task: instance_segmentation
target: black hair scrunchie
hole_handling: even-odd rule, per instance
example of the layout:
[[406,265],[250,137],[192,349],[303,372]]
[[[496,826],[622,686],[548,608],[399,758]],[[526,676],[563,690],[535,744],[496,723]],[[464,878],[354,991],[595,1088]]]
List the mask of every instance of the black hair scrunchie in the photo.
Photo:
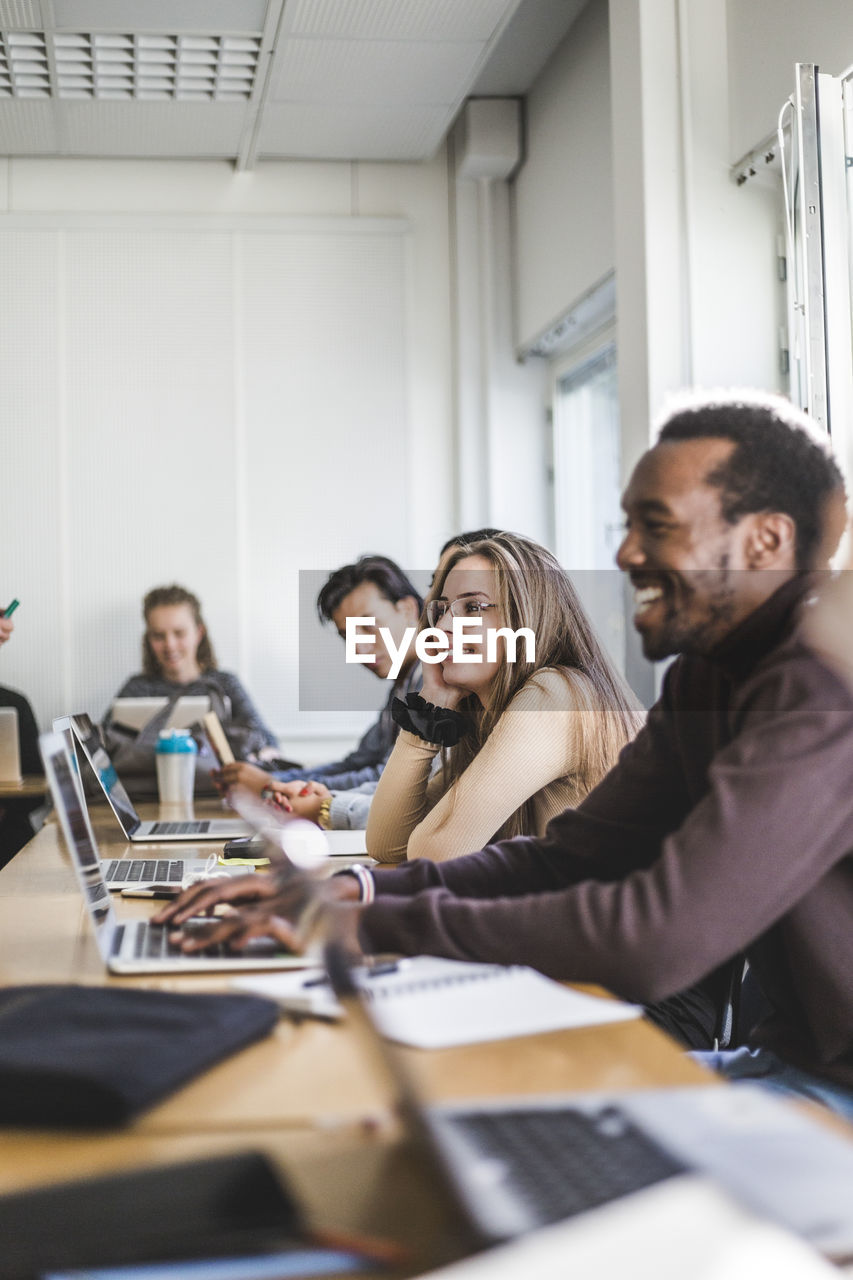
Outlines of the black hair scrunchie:
[[468,725],[464,716],[459,712],[428,703],[418,693],[409,693],[405,700],[396,697],[392,703],[391,712],[392,718],[397,725],[411,732],[428,743],[449,747],[455,746],[468,731]]

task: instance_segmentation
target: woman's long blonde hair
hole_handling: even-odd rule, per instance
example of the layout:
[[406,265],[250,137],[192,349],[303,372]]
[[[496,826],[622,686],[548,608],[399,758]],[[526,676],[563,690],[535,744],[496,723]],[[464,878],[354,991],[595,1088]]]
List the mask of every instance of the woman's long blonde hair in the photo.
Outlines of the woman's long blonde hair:
[[[484,708],[475,695],[469,694],[457,707],[469,723],[469,731],[456,746],[442,753],[445,789],[449,789],[479,752],[510,702],[537,670],[555,668],[571,681],[573,672],[578,672],[589,682],[584,691],[576,681],[573,686],[588,720],[595,721],[595,731],[584,733],[584,758],[578,773],[585,789],[591,789],[614,764],[617,751],[636,734],[645,717],[641,706],[605,653],[567,573],[551,553],[534,541],[516,534],[501,532],[489,538],[457,549],[440,567],[427,598],[442,597],[449,572],[463,560],[476,556],[486,559],[496,570],[498,604],[505,628],[531,628],[535,637],[535,662],[528,661],[525,642],[518,644],[515,662],[502,662],[489,689],[488,706]],[[534,831],[532,797],[511,816],[498,833],[503,838]]]

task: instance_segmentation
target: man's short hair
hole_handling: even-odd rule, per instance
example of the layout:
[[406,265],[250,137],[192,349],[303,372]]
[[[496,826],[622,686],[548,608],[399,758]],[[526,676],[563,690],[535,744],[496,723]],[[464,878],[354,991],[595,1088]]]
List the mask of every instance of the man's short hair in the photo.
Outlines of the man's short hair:
[[448,539],[441,548],[439,556],[439,561],[449,549],[458,547],[465,548],[481,541],[490,540],[502,532],[499,528],[489,526],[474,530],[462,532]]
[[318,595],[317,608],[321,621],[333,621],[333,615],[345,597],[365,582],[373,583],[384,597],[394,604],[407,597],[413,597],[417,603],[419,614],[423,606],[423,601],[418,591],[404,572],[393,560],[380,555],[367,555],[359,558],[356,562],[345,565],[332,573]]
[[818,437],[815,425],[784,398],[752,392],[731,392],[682,401],[668,412],[659,431],[658,442],[709,438],[731,440],[736,446],[728,459],[707,473],[706,482],[719,488],[722,516],[732,525],[745,515],[760,512],[787,513],[796,527],[795,555],[798,569],[813,568],[823,541],[824,520],[831,496],[845,497],[844,479],[827,445]]

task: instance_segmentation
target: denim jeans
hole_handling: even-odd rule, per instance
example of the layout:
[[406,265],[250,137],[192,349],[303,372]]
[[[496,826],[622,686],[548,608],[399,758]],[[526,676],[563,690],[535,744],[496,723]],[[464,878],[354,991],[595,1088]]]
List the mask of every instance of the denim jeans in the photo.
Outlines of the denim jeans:
[[733,1081],[746,1080],[760,1083],[777,1092],[821,1103],[853,1124],[853,1090],[814,1075],[786,1063],[770,1050],[742,1048],[731,1051],[699,1051],[689,1054],[694,1060]]

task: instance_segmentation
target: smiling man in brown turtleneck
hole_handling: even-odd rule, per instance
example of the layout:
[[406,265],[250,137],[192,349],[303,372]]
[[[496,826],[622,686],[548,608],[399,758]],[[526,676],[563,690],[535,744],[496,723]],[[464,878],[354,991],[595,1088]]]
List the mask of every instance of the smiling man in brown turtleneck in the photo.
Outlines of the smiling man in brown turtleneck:
[[[646,725],[613,769],[577,808],[552,820],[544,839],[518,837],[448,863],[417,862],[391,870],[336,876],[330,893],[353,904],[338,912],[351,940],[365,952],[396,951],[531,965],[559,979],[601,983],[620,995],[650,1005],[682,992],[740,953],[746,953],[773,1011],[752,1036],[763,1070],[806,1069],[809,1079],[839,1082],[853,1118],[853,691],[802,639],[802,616],[843,524],[843,481],[828,452],[784,400],[735,395],[685,404],[669,415],[654,447],[639,461],[623,498],[628,528],[616,559],[635,587],[635,624],[650,659],[676,655]],[[286,892],[255,923],[290,939]]]

